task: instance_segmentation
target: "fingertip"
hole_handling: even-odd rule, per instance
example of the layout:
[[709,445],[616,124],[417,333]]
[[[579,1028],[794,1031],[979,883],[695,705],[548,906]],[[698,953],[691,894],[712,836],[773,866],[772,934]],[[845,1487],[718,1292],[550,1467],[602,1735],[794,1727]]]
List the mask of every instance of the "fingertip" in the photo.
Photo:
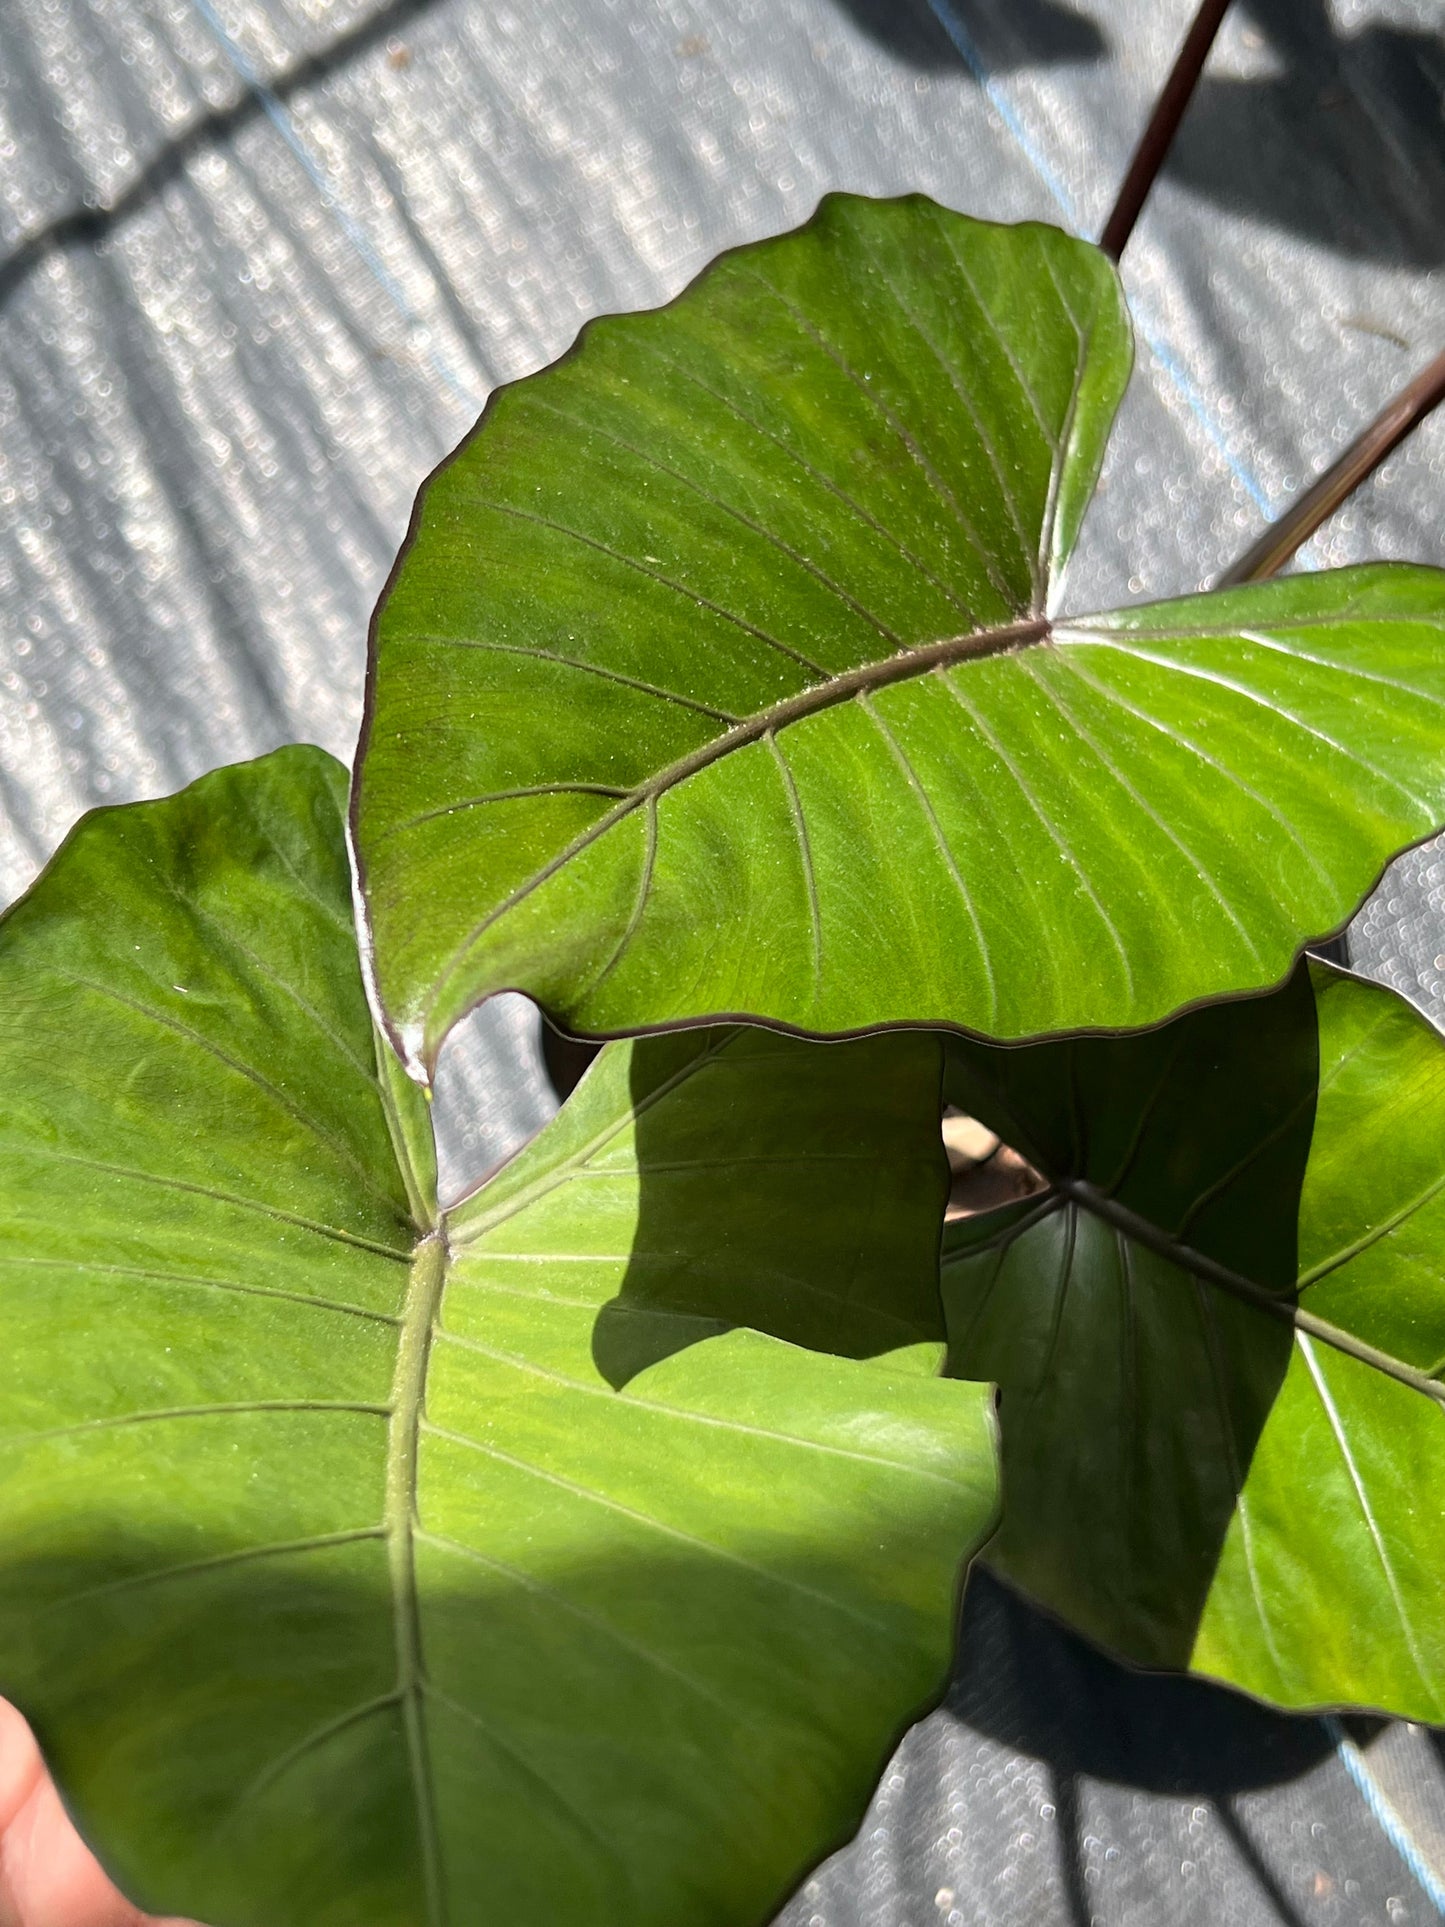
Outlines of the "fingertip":
[[0,1697],[0,1840],[46,1774],[39,1750],[28,1722],[15,1706]]
[[0,1699],[0,1927],[189,1927],[189,1923],[151,1921],[121,1895],[80,1837],[47,1771],[29,1724],[12,1704]]

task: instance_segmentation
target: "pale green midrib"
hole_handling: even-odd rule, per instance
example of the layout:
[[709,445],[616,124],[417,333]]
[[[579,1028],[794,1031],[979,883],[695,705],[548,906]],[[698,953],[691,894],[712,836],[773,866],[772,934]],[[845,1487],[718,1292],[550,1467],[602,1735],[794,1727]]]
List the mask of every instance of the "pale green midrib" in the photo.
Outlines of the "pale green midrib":
[[[1116,643],[1123,639],[1158,642],[1243,640],[1242,630],[1228,619],[1228,611],[1200,626],[1181,621],[1154,628],[1137,626],[1129,619],[1154,605],[1145,604],[1119,610],[1053,619],[1054,637],[1060,644],[1075,640]],[[1420,612],[1392,614],[1387,611],[1363,610],[1287,616],[1249,622],[1250,629],[1268,634],[1378,626],[1439,629],[1441,617]],[[1186,600],[1209,601],[1225,591],[1203,592]],[[1177,601],[1164,606],[1178,607]]]
[[906,649],[815,684],[744,719],[638,785],[486,913],[454,948],[452,965],[439,982],[431,1007],[442,1001],[450,979],[464,958],[490,927],[630,814],[727,756],[798,721],[868,693],[964,661],[980,660],[1043,643],[1051,634],[1050,619],[1041,615],[1030,615],[1010,623]]
[[1093,317],[1086,331],[1082,328],[1062,294],[1062,290],[1045,256],[1050,278],[1060,296],[1061,305],[1079,341],[1065,418],[1060,430],[1046,498],[1044,522],[1040,532],[1041,571],[1044,583],[1061,584],[1068,557],[1067,547],[1061,553],[1058,511],[1064,480],[1072,459],[1076,459],[1075,436],[1077,413],[1097,318]]
[[[1052,639],[1055,643],[1106,646],[1151,639],[1151,632],[1121,624],[1112,627],[1108,614],[1053,619],[1037,616],[908,649],[829,678],[744,719],[634,787],[489,911],[458,943],[429,1003],[432,1010],[443,1004],[469,953],[491,928],[560,870],[631,814],[729,754],[802,719],[872,691],[951,664],[1009,652]],[[1265,625],[1272,630],[1327,629],[1381,621],[1429,627],[1432,619],[1422,616],[1380,617],[1370,611],[1291,617]],[[1159,633],[1156,640],[1216,639],[1231,632],[1226,621],[1198,631],[1184,624]]]
[[414,1538],[417,1522],[418,1441],[432,1336],[446,1279],[448,1252],[443,1232],[434,1229],[416,1247],[405,1296],[389,1413],[385,1482],[385,1523],[397,1669],[396,1698],[401,1712],[415,1801],[419,1851],[422,1865],[427,1927],[445,1927],[447,1912],[442,1882],[435,1797],[422,1697],[424,1673]]
[[1275,1296],[1256,1282],[1183,1243],[1084,1180],[1053,1178],[1053,1190],[1172,1265],[1288,1325],[1377,1370],[1438,1403],[1445,1406],[1445,1385],[1379,1348],[1309,1311],[1288,1297]]

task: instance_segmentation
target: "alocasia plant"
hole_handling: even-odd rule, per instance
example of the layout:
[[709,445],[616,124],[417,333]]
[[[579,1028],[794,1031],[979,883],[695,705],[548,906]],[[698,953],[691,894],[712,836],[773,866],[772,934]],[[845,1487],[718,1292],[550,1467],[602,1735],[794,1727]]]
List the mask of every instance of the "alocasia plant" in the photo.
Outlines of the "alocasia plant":
[[[83,1826],[139,1898],[229,1927],[469,1927],[474,1921],[758,1924],[857,1818],[888,1743],[943,1683],[962,1567],[998,1523],[993,1383],[999,1387],[1005,1506],[990,1556],[1025,1589],[1131,1657],[1208,1671],[1291,1707],[1355,1701],[1431,1720],[1445,1716],[1440,1101],[1445,1045],[1388,993],[1296,960],[1349,915],[1390,854],[1445,821],[1445,575],[1384,564],[1091,616],[1064,614],[1062,585],[1129,366],[1119,283],[1102,255],[1049,229],[988,227],[923,202],[833,197],[799,233],[727,256],[666,311],[597,323],[561,364],[496,396],[475,436],[431,483],[378,619],[348,853],[343,774],[318,752],[294,749],[84,822],[0,929],[5,1380],[0,1420],[0,1680],[33,1718]],[[574,1031],[617,1034],[549,1129],[471,1196],[438,1204],[425,1089],[449,1028],[499,988],[522,987]],[[943,1090],[1030,1158],[1045,1190],[944,1237]]]

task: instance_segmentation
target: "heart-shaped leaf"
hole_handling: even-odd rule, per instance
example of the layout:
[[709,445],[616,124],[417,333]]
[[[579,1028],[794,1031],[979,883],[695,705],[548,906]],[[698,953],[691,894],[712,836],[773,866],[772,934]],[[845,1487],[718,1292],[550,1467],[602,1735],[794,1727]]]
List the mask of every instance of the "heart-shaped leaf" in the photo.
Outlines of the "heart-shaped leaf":
[[990,1527],[995,1495],[989,1394],[939,1379],[937,1046],[926,1036],[829,1048],[729,1030],[610,1048],[557,1120],[491,1186],[436,1218],[424,1100],[374,1040],[350,921],[341,770],[317,751],[287,750],[165,800],[92,815],[0,928],[1,1204],[0,1683],[31,1716],[83,1828],[138,1899],[225,1927],[434,1927],[446,1922],[749,1923],[766,1919],[799,1873],[856,1823],[887,1747],[945,1678],[960,1563]]
[[475,435],[431,481],[376,625],[355,827],[380,1000],[415,1076],[426,1076],[446,1031],[470,1005],[506,985],[527,989],[574,1030],[608,1034],[733,1012],[820,1033],[933,1021],[1003,1038],[1155,1022],[1190,1001],[1280,982],[1304,939],[1343,923],[1392,853],[1445,819],[1445,576],[1422,569],[1351,571],[1077,621],[1057,617],[1059,573],[1073,545],[1130,363],[1127,327],[1115,274],[1099,252],[1040,225],[995,228],[914,198],[886,203],[834,195],[799,232],[724,256],[667,310],[595,322],[561,363],[494,396]]
[[1322,966],[1306,967],[1273,997],[1201,1010],[1145,1037],[1040,1045],[1006,1053],[960,1042],[951,1060],[952,1093],[1033,1160],[1051,1182],[1044,1195],[948,1228],[944,1283],[956,1370],[1000,1380],[1006,1512],[993,1555],[1004,1573],[1090,1634],[1148,1665],[1189,1665],[1288,1707],[1354,1702],[1429,1721],[1445,1720],[1445,1109],[1445,1040],[1395,994]]

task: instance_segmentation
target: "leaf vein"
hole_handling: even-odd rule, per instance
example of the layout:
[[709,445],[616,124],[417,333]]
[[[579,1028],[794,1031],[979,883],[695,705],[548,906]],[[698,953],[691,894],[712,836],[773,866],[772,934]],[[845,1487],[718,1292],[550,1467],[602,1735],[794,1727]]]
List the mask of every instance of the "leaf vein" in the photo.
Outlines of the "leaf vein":
[[439,1427],[428,1420],[423,1422],[426,1432],[514,1468],[571,1494],[575,1498],[621,1515],[653,1531],[760,1578],[772,1586],[809,1598],[841,1616],[846,1617],[885,1637],[892,1636],[889,1626],[855,1607],[796,1578],[764,1566],[665,1521],[655,1515],[630,1506],[608,1494],[483,1441]]
[[340,1301],[282,1288],[162,1269],[105,1262],[77,1257],[66,1258],[0,1251],[0,1270],[15,1265],[71,1272],[94,1273],[202,1288],[279,1300],[319,1310],[352,1316],[366,1321],[395,1326],[399,1321],[395,1315]]
[[868,696],[859,697],[859,706],[882,737],[903,776],[950,874],[971,924],[990,999],[990,1024],[997,1020],[1000,1002],[997,977],[975,903],[944,834],[931,800],[910,759]]
[[1135,986],[1132,962],[1121,935],[1098,895],[1088,872],[1041,803],[1019,769],[1003,748],[994,732],[949,676],[940,669],[938,679],[992,747],[1000,763],[1012,779],[1043,829],[1073,872],[1091,903],[1120,960],[1126,992],[1132,997]]
[[[735,520],[802,569],[897,649],[907,646],[892,629],[810,559],[778,535],[676,468],[596,424],[580,422],[551,403],[543,402],[534,396],[533,403],[574,427],[599,434],[619,448],[658,472],[670,476],[710,505]],[[829,673],[818,664],[799,658],[820,676]]]
[[1298,1332],[1296,1338],[1344,1464],[1364,1522],[1378,1558],[1414,1665],[1422,1682],[1433,1697],[1438,1697],[1435,1682],[1425,1666],[1415,1630],[1408,1614],[1401,1588],[1346,1434],[1340,1412],[1321,1370],[1308,1333]]
[[[1280,703],[1232,679],[1180,661],[1157,657],[1148,652],[1111,642],[1092,646],[1117,647],[1120,653],[1150,662],[1171,672],[1199,680],[1237,695],[1320,741],[1343,757],[1347,762],[1365,769],[1382,783],[1406,798],[1419,813],[1428,814],[1428,805],[1399,781]],[[1065,640],[1076,640],[1072,635]]]
[[736,1707],[653,1649],[623,1632],[602,1615],[592,1612],[568,1596],[563,1590],[523,1568],[450,1537],[432,1532],[421,1532],[419,1538],[510,1579],[541,1598],[553,1602],[565,1612],[601,1633],[604,1637],[724,1713],[733,1722],[738,1718]]
[[328,1225],[255,1199],[250,1199],[212,1187],[58,1150],[28,1142],[22,1146],[12,1147],[12,1156],[17,1150],[28,1156],[37,1156],[87,1169],[208,1198],[231,1207],[252,1212],[338,1242],[396,1261],[409,1264],[413,1253],[394,1248],[341,1228]]
[[1170,826],[1106,751],[1031,659],[1026,656],[1021,658],[1020,665],[1068,725],[1089,748],[1097,760],[1209,886],[1215,900],[1240,937],[1258,966],[1263,967],[1265,961],[1249,931],[1228,899],[1215,874]]
[[777,765],[782,781],[799,850],[802,875],[808,908],[814,991],[815,999],[820,995],[822,982],[822,925],[820,900],[811,842],[796,781],[773,732],[769,731],[763,738]]
[[481,650],[546,662],[605,680],[729,726],[736,726],[742,719],[729,712],[608,667],[541,647],[504,642],[498,639],[420,634],[412,639],[441,647]]
[[292,1540],[241,1548],[215,1555],[133,1574],[84,1589],[48,1603],[50,1607],[66,1607],[100,1597],[246,1564],[259,1560],[333,1548],[368,1540],[380,1540],[384,1535],[384,1527],[377,1525],[312,1535]]
[[660,796],[727,755],[823,710],[854,699],[861,691],[886,686],[930,672],[943,664],[1009,653],[1041,640],[1050,630],[1045,618],[1032,619],[919,647],[842,674],[761,711],[658,772],[583,831],[485,913],[457,945],[450,968],[454,971],[493,925],[651,796]]
[[366,1189],[387,1205],[394,1203],[374,1173],[352,1146],[295,1102],[282,1088],[255,1067],[232,1055],[205,1035],[164,1012],[158,1011],[112,987],[77,975],[69,980],[103,999],[127,1008],[142,1018],[173,1033],[251,1083],[319,1142],[329,1147],[342,1162],[350,1166]]
[[746,271],[767,291],[845,376],[884,421],[936,493],[949,503],[957,526],[981,562],[985,574],[1005,609],[1016,611],[1015,599],[1000,585],[992,555],[974,527],[955,491],[930,459],[910,429],[859,374],[841,352],[817,329],[808,316],[753,268]]
[[655,342],[647,342],[648,349],[665,365],[697,387],[760,436],[768,441],[839,501],[861,522],[890,543],[901,559],[925,578],[972,624],[977,620],[975,611],[902,542],[896,533],[787,441],[764,426],[721,391],[716,389],[659,349]]
[[1061,448],[1061,438],[1049,421],[1034,389],[1014,351],[1013,346],[984,300],[965,257],[960,251],[946,222],[938,220],[937,225],[962,279],[986,326],[998,344],[1013,374],[1019,390],[1035,420],[1041,435],[1049,449],[1057,453]]
[[595,538],[536,513],[516,506],[473,497],[476,507],[524,521],[574,540],[632,569],[721,619],[820,676],[826,673],[821,667],[773,635],[673,578],[662,575],[656,568],[624,554]]
[[1103,697],[1160,734],[1171,744],[1177,741],[1239,792],[1258,804],[1279,826],[1312,867],[1318,879],[1329,888],[1333,882],[1307,842],[1279,809],[1230,767],[1212,756],[1181,730],[1160,720],[1099,681],[1065,648],[1059,651],[1059,659],[1076,676]]
[[[808,1452],[944,1484],[952,1489],[967,1489],[943,1473],[816,1440],[639,1396],[629,1388],[618,1392],[605,1385],[594,1385],[536,1363],[524,1356],[443,1329],[438,1335],[441,1340],[582,1396],[606,1400],[616,1408],[634,1408],[690,1424],[775,1443]],[[637,1307],[638,1312],[670,1311],[670,1307]]]

